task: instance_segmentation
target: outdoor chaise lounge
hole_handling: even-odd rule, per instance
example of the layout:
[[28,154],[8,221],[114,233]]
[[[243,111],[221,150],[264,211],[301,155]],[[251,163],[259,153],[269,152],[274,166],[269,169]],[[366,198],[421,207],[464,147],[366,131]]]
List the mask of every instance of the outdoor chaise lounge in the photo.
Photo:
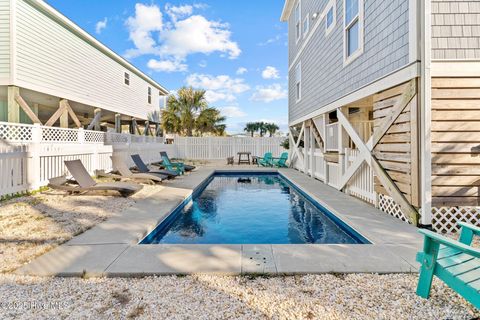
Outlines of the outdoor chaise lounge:
[[286,168],[287,166],[286,162],[288,159],[288,152],[283,152],[280,156],[279,158],[273,158],[272,161],[272,165],[276,167],[282,168]]
[[66,191],[71,194],[76,193],[83,193],[91,191],[106,191],[104,190],[118,191],[122,196],[126,197],[142,189],[141,185],[129,183],[121,182],[97,183],[90,175],[80,160],[73,160],[64,162],[67,168],[77,184],[78,185],[71,184],[69,180],[64,176],[50,179],[48,186],[54,189]]
[[111,156],[113,168],[120,174],[120,177],[126,178],[134,180],[144,180],[142,181],[149,180],[155,182],[161,182],[164,180],[169,179],[167,175],[160,173],[135,173],[131,171],[122,157],[117,155],[118,156]]
[[273,165],[273,157],[271,152],[266,152],[268,153],[265,153],[264,157],[258,157],[257,160],[257,165],[260,166],[260,165],[264,167],[272,167]]
[[417,294],[425,299],[429,297],[433,276],[435,275],[469,302],[476,308],[480,308],[480,249],[472,247],[471,244],[474,236],[480,236],[480,228],[466,223],[459,222],[461,230],[458,242],[425,229],[418,230],[424,235],[424,241],[423,252],[417,253],[417,261],[421,263],[420,275],[417,290]]
[[173,165],[179,164],[183,165],[184,170],[188,172],[193,170],[197,167],[190,165],[189,165],[179,162],[171,162],[167,153],[167,152],[162,151],[164,152],[160,152],[162,159],[162,161],[164,157]]
[[161,174],[166,176],[169,178],[173,178],[179,175],[176,171],[170,170],[150,170],[149,168],[144,162],[138,154],[133,154],[135,155],[131,155],[131,157],[134,162],[137,169],[140,173],[146,173]]

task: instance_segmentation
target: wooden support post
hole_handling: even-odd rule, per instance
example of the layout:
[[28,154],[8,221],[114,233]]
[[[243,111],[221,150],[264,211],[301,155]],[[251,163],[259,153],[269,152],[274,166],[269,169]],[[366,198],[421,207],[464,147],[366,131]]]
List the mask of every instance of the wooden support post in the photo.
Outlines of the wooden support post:
[[35,123],[41,124],[41,122],[38,118],[38,104],[37,107],[37,113],[34,112],[20,95],[15,96],[15,100],[17,103],[23,110],[26,114],[32,121],[35,125]]
[[161,134],[161,127],[159,123],[155,123],[155,136],[160,136]]
[[68,122],[69,118],[68,113],[68,111],[66,107],[62,109],[64,110],[60,116],[60,127],[63,128],[67,128],[69,127]]
[[94,126],[94,130],[99,131],[100,131],[101,114],[101,110],[100,108],[96,108],[94,111],[95,118],[97,119]]
[[73,110],[66,99],[62,99],[60,102],[60,104],[64,105],[68,113],[68,114],[78,128],[84,128]]
[[39,105],[38,103],[34,103],[32,107],[32,110],[34,114],[38,117],[39,109]]
[[135,134],[141,135],[141,132],[139,127],[135,118],[132,118],[132,132],[130,133]]
[[309,137],[309,133],[310,127],[306,126],[308,125],[306,123],[305,126],[303,133],[304,146],[303,151],[303,155],[304,163],[303,161],[304,166],[304,170],[303,170],[305,174],[308,174],[309,169],[308,167],[309,163],[308,158],[308,153],[310,146]]
[[149,127],[150,125],[148,120],[145,121],[144,135],[147,136],[149,135],[150,128]]
[[45,126],[53,126],[54,123],[59,119],[66,109],[66,107],[64,104],[60,104],[58,109],[57,110],[50,118],[45,124]]
[[8,122],[17,123],[21,122],[20,121],[20,107],[15,98],[19,95],[19,88],[14,86],[9,86],[8,89],[8,107],[7,116]]
[[122,132],[121,119],[121,115],[119,114],[115,114],[115,131],[116,133],[120,133]]

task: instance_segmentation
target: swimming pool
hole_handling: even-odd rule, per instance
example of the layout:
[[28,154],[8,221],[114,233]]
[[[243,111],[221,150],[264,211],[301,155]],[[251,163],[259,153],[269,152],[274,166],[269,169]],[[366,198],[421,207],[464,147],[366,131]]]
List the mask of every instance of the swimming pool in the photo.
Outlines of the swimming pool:
[[322,244],[362,244],[370,242],[318,203],[309,197],[280,174],[276,173],[216,173],[197,189],[191,198],[186,200],[154,229],[140,244],[305,244],[309,243]]

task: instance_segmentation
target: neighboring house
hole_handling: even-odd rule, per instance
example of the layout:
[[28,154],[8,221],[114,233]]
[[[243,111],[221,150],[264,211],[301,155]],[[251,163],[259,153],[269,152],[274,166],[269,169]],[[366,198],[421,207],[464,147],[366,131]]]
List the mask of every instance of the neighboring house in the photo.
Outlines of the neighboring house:
[[286,0],[281,19],[289,24],[289,121],[292,150],[292,163],[294,167],[337,188],[378,206],[383,210],[402,219],[428,226],[433,224],[437,230],[446,231],[455,229],[455,221],[459,219],[480,223],[480,87],[480,1],[410,0],[385,1],[375,0]]
[[39,0],[0,0],[0,121],[28,123],[37,122],[64,127],[95,127],[116,125],[117,132],[121,130],[121,124],[131,124],[132,129],[138,120],[146,120],[149,113],[160,108],[168,91],[155,81],[44,2]]

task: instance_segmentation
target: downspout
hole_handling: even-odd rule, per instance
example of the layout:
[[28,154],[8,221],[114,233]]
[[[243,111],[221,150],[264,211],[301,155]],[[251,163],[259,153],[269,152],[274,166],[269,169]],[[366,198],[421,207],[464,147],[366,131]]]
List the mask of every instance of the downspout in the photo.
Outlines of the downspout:
[[420,35],[421,69],[420,108],[420,171],[421,209],[421,217],[419,227],[424,228],[432,228],[432,194],[431,179],[432,175],[431,152],[431,99],[432,95],[431,80],[431,0],[420,0],[420,26],[421,30]]

